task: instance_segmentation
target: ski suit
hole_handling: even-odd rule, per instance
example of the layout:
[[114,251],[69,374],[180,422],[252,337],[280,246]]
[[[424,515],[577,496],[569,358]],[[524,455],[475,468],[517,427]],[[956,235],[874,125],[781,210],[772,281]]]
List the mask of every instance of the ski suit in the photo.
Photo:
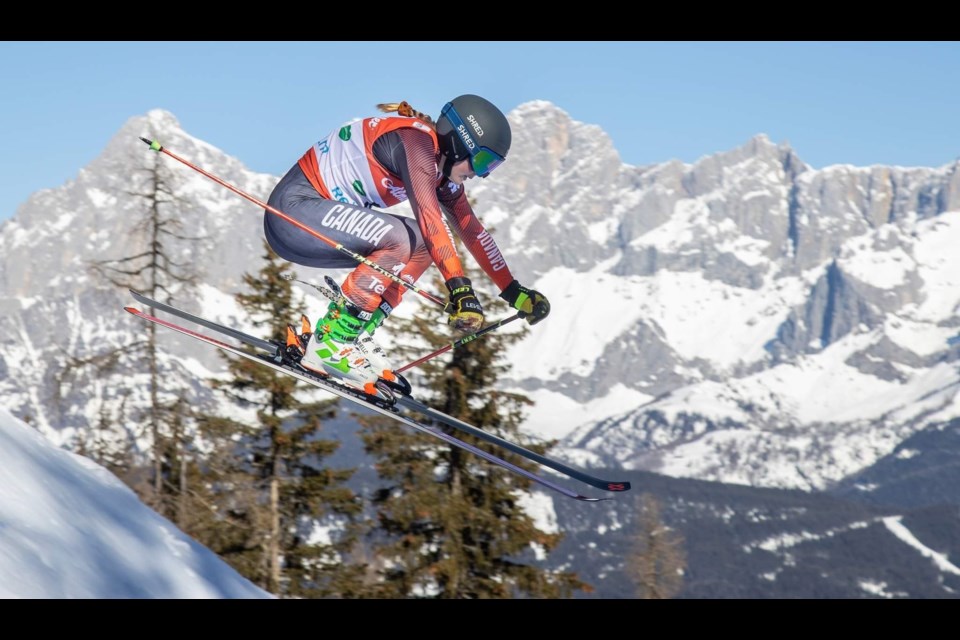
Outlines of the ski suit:
[[[465,275],[449,232],[452,227],[487,275],[503,291],[514,279],[498,247],[473,212],[463,188],[444,177],[438,169],[439,149],[435,131],[418,118],[402,117],[372,117],[346,124],[312,146],[275,186],[268,204],[410,283],[416,282],[432,261],[446,280]],[[267,211],[264,218],[264,232],[270,247],[282,258],[307,267],[342,268],[358,264],[352,258]],[[387,313],[399,304],[405,289],[362,263],[349,274],[341,288],[348,299],[366,312],[386,304]],[[415,218],[378,211],[373,207],[387,207],[409,200]]]

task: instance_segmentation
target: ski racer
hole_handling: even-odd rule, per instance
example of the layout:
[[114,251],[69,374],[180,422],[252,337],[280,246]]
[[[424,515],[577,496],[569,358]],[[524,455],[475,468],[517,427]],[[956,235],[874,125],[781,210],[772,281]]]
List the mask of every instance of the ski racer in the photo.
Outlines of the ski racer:
[[[462,95],[445,104],[436,121],[404,102],[377,105],[381,111],[398,115],[371,117],[346,124],[313,144],[273,189],[268,204],[413,285],[432,262],[439,268],[449,292],[449,325],[458,332],[471,333],[481,328],[485,313],[465,273],[447,228],[453,229],[490,279],[500,288],[500,297],[525,314],[530,325],[543,320],[551,310],[543,293],[522,286],[511,272],[496,243],[474,214],[463,187],[464,181],[475,176],[485,178],[505,161],[512,139],[509,121],[494,104],[477,95]],[[310,371],[338,378],[371,394],[378,377],[393,380],[393,368],[371,335],[401,302],[405,288],[362,263],[347,276],[341,286],[343,297],[332,302],[310,335],[299,364]],[[341,268],[356,265],[352,258],[266,211],[263,226],[268,245],[283,259],[308,267]],[[414,218],[378,211],[374,207],[388,207],[404,201],[409,201]]]

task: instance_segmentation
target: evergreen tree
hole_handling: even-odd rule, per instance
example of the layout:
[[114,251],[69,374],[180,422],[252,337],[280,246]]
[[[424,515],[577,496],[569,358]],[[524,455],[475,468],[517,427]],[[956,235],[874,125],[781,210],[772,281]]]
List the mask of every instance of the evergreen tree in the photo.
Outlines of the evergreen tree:
[[[344,484],[354,470],[335,470],[322,467],[322,461],[337,449],[339,442],[318,438],[323,420],[335,416],[335,400],[312,401],[319,392],[311,387],[297,386],[297,380],[244,358],[228,358],[231,378],[215,385],[240,406],[255,409],[256,419],[247,423],[220,417],[205,417],[201,422],[201,432],[212,449],[196,470],[207,490],[195,499],[208,505],[206,516],[190,523],[194,535],[252,581],[276,595],[301,597],[348,596],[355,595],[363,568],[343,563],[357,536],[355,518],[362,510],[362,502]],[[295,302],[286,264],[266,246],[265,265],[256,276],[245,274],[243,280],[251,292],[235,296],[266,339],[279,339],[284,336],[288,319],[304,304]],[[341,532],[324,539],[323,527],[333,527]]]
[[[532,483],[457,448],[452,448],[386,418],[362,416],[364,448],[377,459],[377,470],[384,485],[372,498],[378,525],[372,536],[379,561],[379,579],[371,589],[379,597],[486,598],[566,598],[576,589],[588,589],[574,574],[544,570],[532,564],[533,546],[547,553],[559,543],[561,535],[542,532],[523,508],[520,494],[529,490]],[[509,369],[500,355],[521,336],[504,332],[495,332],[427,362],[408,373],[416,393],[436,409],[515,442],[528,398],[496,389],[497,378]],[[406,322],[396,318],[388,320],[393,335],[419,336],[425,340],[427,350],[438,349],[451,341],[442,310],[433,308]],[[504,451],[468,435],[450,431],[459,438],[504,457]],[[412,349],[396,348],[392,354],[398,364],[405,358],[413,359],[424,352],[423,346],[414,354]],[[508,313],[505,303],[486,303],[487,312],[494,317]],[[507,460],[531,471],[537,467],[525,459],[506,453]],[[543,445],[525,445],[541,454],[547,447]]]
[[627,561],[627,569],[636,585],[638,599],[669,599],[678,593],[682,587],[684,570],[686,565],[682,536],[665,525],[661,518],[661,505],[655,497],[648,493],[642,493],[637,500],[639,514],[637,532],[633,538],[633,545]]

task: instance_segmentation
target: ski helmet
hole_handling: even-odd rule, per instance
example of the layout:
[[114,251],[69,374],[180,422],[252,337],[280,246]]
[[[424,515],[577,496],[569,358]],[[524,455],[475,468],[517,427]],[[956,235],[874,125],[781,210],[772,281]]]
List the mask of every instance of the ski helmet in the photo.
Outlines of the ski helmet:
[[489,101],[476,95],[466,94],[456,98],[446,104],[437,120],[436,128],[441,157],[441,168],[443,175],[449,178],[454,163],[470,158],[474,172],[484,178],[505,160],[511,144],[512,137],[509,123],[503,113]]

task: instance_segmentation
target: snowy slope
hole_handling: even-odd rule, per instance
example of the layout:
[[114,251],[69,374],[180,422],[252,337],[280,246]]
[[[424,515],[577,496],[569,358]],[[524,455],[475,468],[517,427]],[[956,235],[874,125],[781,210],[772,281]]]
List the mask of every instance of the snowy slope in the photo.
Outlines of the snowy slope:
[[0,486],[4,487],[0,500],[0,598],[265,598],[271,596],[252,584],[214,555],[146,506],[116,477],[87,458],[71,454],[48,441],[36,431],[0,407]]

